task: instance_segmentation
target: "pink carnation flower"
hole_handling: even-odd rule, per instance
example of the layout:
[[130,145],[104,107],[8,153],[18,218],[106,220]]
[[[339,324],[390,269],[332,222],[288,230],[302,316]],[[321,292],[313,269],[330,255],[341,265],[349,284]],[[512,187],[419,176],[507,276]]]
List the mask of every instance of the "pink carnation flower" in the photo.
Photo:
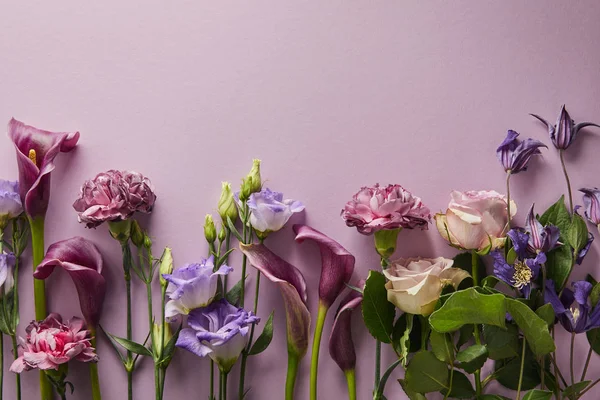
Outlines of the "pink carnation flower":
[[424,205],[419,197],[414,196],[400,185],[390,185],[381,189],[377,183],[374,187],[364,187],[354,195],[352,200],[347,203],[340,214],[350,228],[355,226],[361,234],[371,234],[380,230],[387,230],[399,228],[405,228],[412,229],[416,227],[426,229],[431,217],[429,208]]
[[135,212],[150,213],[154,205],[156,198],[153,186],[148,178],[139,173],[132,171],[122,171],[111,170],[98,174],[93,180],[89,180],[84,183],[81,189],[79,198],[74,202],[73,207],[78,213],[79,222],[85,222],[88,228],[93,228],[106,221],[120,221],[125,220],[132,216]]
[[61,316],[52,312],[46,319],[40,322],[34,320],[26,329],[27,339],[20,338],[21,342],[18,352],[19,356],[11,365],[10,371],[18,373],[35,369],[47,370],[51,369],[58,370],[60,365],[68,362],[73,359],[84,362],[98,362],[98,357],[91,345],[89,332],[83,329],[84,323],[82,319],[74,318],[63,325]]

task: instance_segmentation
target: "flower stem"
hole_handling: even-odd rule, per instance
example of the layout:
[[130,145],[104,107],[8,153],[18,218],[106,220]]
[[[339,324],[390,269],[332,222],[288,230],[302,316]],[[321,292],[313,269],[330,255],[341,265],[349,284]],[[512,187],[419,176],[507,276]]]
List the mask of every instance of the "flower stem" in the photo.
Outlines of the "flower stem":
[[288,351],[288,364],[286,380],[285,393],[285,400],[294,400],[294,390],[300,359],[295,353]]
[[210,373],[209,394],[210,400],[213,400],[214,398],[214,362],[211,358],[210,365]]
[[506,181],[507,201],[507,208],[508,220],[507,225],[509,230],[510,230],[511,224],[511,206],[510,185],[510,180],[511,174],[510,170],[507,174]]
[[374,393],[378,389],[380,381],[381,372],[381,342],[378,340],[376,340],[375,361],[375,367],[374,388]]
[[[229,250],[230,249],[231,231],[227,226],[226,231],[225,252]],[[228,275],[224,275],[223,280],[223,292],[227,294],[228,279]],[[228,260],[228,256],[226,260],[225,259],[225,264],[227,264]]]
[[356,400],[356,376],[355,369],[349,369],[344,372],[347,380],[348,396],[349,400]]
[[222,400],[226,400],[227,398],[227,383],[228,373],[221,372],[220,375],[221,386],[220,393],[220,399]]
[[590,346],[584,368],[580,381],[584,381],[585,379],[593,351],[591,345]]
[[[126,338],[130,341],[132,341],[132,311],[131,288],[131,278],[132,256],[128,241],[124,239],[121,243],[123,259],[123,264],[124,276],[126,287],[126,305],[127,309],[126,320]],[[132,384],[133,380],[133,373],[132,352],[127,349],[127,361],[130,365],[127,368],[128,398],[129,400],[133,400],[133,388]]]
[[[472,251],[472,270],[473,286],[479,286],[478,268],[478,256],[476,251]],[[476,393],[478,397],[482,394],[481,375],[481,370],[479,369],[475,371],[474,375],[476,387]],[[479,330],[479,326],[476,324],[474,324],[474,335],[476,344],[480,345],[481,343]]]
[[[21,400],[21,383],[20,374],[15,374],[16,378],[16,398],[17,400]],[[11,336],[12,341],[13,355],[15,361],[18,357],[18,350],[17,339],[16,334],[15,334]]]
[[318,368],[320,344],[322,335],[323,328],[326,316],[329,307],[321,303],[319,305],[317,319],[313,339],[313,344],[311,358],[310,381],[310,400],[317,400],[317,390]]
[[525,361],[525,356],[527,343],[525,338],[523,338],[523,346],[521,358],[520,371],[518,384],[517,391],[517,400],[521,400],[521,390],[523,378],[524,365]]
[[450,376],[449,381],[449,385],[445,395],[444,396],[443,400],[447,400],[452,390],[454,373],[454,366],[455,365],[451,364]]
[[[90,373],[91,386],[92,390],[92,400],[101,400],[101,395],[99,379],[98,368],[98,364],[94,362],[95,363],[89,363]],[[96,342],[96,333],[95,329],[90,327],[89,330],[92,337],[90,341],[92,346],[97,349]]]
[[4,362],[4,353],[3,349],[4,345],[4,334],[0,333],[0,400],[2,400],[3,396],[3,392]]
[[[562,380],[564,384],[565,382],[564,378],[560,372],[556,359],[556,352],[551,353],[551,358],[553,362],[554,366],[554,373],[555,377],[559,375]],[[557,400],[561,400],[561,393],[560,386],[559,384],[555,385],[557,386],[555,394]],[[551,333],[553,341],[555,341],[555,333],[554,326],[552,326],[551,331]]]
[[[243,254],[242,259],[242,269],[241,274],[242,272],[241,280],[242,282],[240,290],[240,302],[239,306],[242,308],[244,307],[245,297],[245,284],[246,276],[247,258],[246,254]],[[249,239],[248,234],[249,228],[247,227],[249,211],[248,207],[245,202],[243,207],[244,211],[244,218],[242,219],[243,229],[242,237],[244,244],[248,244]]]
[[574,210],[573,202],[571,185],[569,177],[567,172],[566,167],[564,160],[564,150],[560,149],[559,152],[560,159],[563,171],[566,181],[568,192],[569,201],[570,207],[570,213],[573,214]]
[[570,354],[570,371],[571,385],[575,384],[574,383],[574,349],[575,335],[575,331],[571,333]]
[[[37,267],[43,260],[45,251],[44,240],[44,216],[41,217],[29,218],[30,230],[31,230],[32,250],[33,272]],[[47,315],[46,307],[45,284],[44,280],[34,279],[34,293],[35,315],[35,319],[39,321],[45,319]],[[48,379],[43,371],[40,371],[40,391],[42,400],[51,400],[53,396],[52,388]]]

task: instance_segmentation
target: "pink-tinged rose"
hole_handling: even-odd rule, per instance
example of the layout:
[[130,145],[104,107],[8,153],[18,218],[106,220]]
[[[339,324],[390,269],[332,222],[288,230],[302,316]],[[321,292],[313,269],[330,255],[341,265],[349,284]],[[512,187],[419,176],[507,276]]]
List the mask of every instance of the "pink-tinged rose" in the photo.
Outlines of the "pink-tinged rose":
[[462,280],[470,276],[466,271],[458,268],[452,268],[453,260],[439,257],[434,259],[422,258],[416,258],[400,259],[393,262],[383,273],[389,281],[386,284],[388,300],[401,310],[407,313],[426,316],[432,313],[445,285],[452,284],[456,289]]
[[356,227],[359,232],[366,235],[382,230],[388,230],[400,228],[412,229],[418,227],[426,229],[431,217],[429,208],[424,205],[419,197],[414,196],[400,185],[389,185],[383,189],[377,184],[373,187],[363,187],[345,206],[341,214],[348,227]]
[[61,316],[52,312],[46,319],[40,322],[34,321],[26,328],[27,338],[21,338],[18,351],[19,357],[11,364],[10,371],[19,373],[33,369],[48,370],[58,370],[61,364],[67,363],[73,359],[83,362],[97,362],[98,358],[91,344],[90,333],[83,328],[84,321],[75,317],[63,325]]
[[153,186],[149,179],[137,172],[110,170],[99,174],[92,180],[85,181],[81,188],[79,198],[74,202],[73,207],[78,213],[79,222],[85,222],[88,228],[93,228],[106,221],[112,221],[116,222],[128,219],[136,212],[148,213],[152,211],[156,198]]
[[[445,214],[440,213],[435,215],[436,226],[441,236],[453,246],[464,249],[482,251],[493,250],[504,246],[508,229],[507,197],[495,191],[469,191],[465,192],[453,191],[451,195],[451,201]],[[515,203],[511,199],[511,218],[516,214],[517,208]]]

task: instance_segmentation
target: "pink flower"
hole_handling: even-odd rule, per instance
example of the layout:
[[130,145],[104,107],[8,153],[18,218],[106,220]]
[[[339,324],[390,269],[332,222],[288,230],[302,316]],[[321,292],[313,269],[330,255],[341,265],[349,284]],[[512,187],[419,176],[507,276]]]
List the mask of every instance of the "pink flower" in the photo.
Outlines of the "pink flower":
[[[435,215],[436,226],[442,237],[453,246],[468,250],[475,250],[482,251],[495,249],[503,246],[505,241],[508,228],[508,221],[507,200],[505,196],[493,191],[469,191],[465,192],[453,191],[451,195],[451,201],[445,214],[440,213]],[[511,200],[511,218],[516,212],[516,204]]]
[[132,216],[135,212],[150,213],[154,205],[156,198],[153,186],[148,178],[134,171],[122,171],[110,170],[99,174],[92,180],[85,181],[81,189],[79,198],[74,202],[73,207],[78,213],[79,222],[85,222],[88,228],[95,227],[106,221],[123,221]]
[[427,225],[431,218],[429,209],[424,205],[419,197],[414,196],[400,185],[390,185],[381,189],[377,183],[374,187],[364,187],[354,195],[352,200],[347,203],[341,213],[342,218],[346,221],[347,226],[351,227],[355,226],[360,233],[368,235],[377,231],[404,228],[412,229],[416,227],[427,229]]
[[68,362],[73,359],[83,362],[97,362],[98,358],[90,341],[89,332],[83,329],[83,320],[75,317],[63,325],[61,316],[52,312],[46,319],[40,322],[34,320],[26,329],[27,339],[20,338],[21,342],[19,346],[19,357],[11,364],[10,371],[17,373],[34,369],[47,370],[51,369],[58,370],[60,365]]

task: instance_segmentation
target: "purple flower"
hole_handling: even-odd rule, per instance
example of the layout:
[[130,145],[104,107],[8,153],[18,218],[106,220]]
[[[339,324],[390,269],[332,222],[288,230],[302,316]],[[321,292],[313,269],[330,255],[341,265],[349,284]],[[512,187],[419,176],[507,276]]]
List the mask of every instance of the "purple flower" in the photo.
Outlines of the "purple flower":
[[514,174],[525,171],[532,156],[541,154],[540,147],[548,147],[540,141],[529,138],[524,141],[521,141],[516,138],[520,135],[516,131],[508,130],[507,135],[496,151],[498,159],[504,168],[505,171]]
[[545,302],[551,304],[561,324],[568,332],[577,333],[581,333],[596,328],[600,327],[600,306],[592,307],[588,303],[588,299],[592,290],[592,284],[586,281],[577,281],[572,283],[573,290],[568,288],[564,288],[560,297],[557,295],[554,282],[551,280],[546,281]]
[[600,125],[589,122],[580,123],[575,125],[574,121],[572,120],[565,107],[563,104],[555,125],[552,125],[544,119],[539,116],[534,114],[529,114],[531,115],[543,123],[547,128],[551,139],[555,147],[560,150],[566,150],[575,139],[581,129],[587,126],[591,126],[600,127]]
[[534,253],[541,252],[547,252],[553,249],[557,246],[560,234],[558,227],[553,225],[542,226],[535,216],[534,211],[534,205],[532,205],[527,215],[525,231],[529,234],[528,245],[528,249]]
[[0,294],[3,290],[4,293],[9,292],[12,288],[14,284],[13,270],[14,270],[16,259],[15,255],[12,253],[0,253]]
[[85,222],[88,228],[93,228],[106,221],[122,221],[131,217],[136,212],[151,213],[156,199],[153,186],[148,178],[139,173],[132,171],[122,171],[110,170],[99,174],[92,180],[87,180],[81,187],[79,198],[74,202],[73,207],[78,213],[79,222]]
[[584,209],[585,207],[584,213],[585,217],[593,224],[597,226],[600,225],[600,190],[597,188],[589,189],[591,188],[583,188],[579,191],[585,194],[583,196]]
[[217,291],[218,277],[229,273],[234,269],[224,264],[214,273],[214,258],[212,255],[209,259],[202,259],[201,263],[187,264],[183,267],[175,270],[172,274],[162,274],[163,278],[169,283],[167,287],[167,294],[170,300],[166,303],[165,312],[166,318],[173,319],[180,314],[185,315],[189,314],[191,310],[202,307],[208,306],[213,300]]
[[588,231],[588,240],[585,246],[581,249],[577,255],[576,262],[579,265],[581,265],[584,259],[590,248],[593,241],[594,241],[594,237],[592,233]]
[[419,227],[426,230],[431,217],[429,208],[424,205],[419,197],[414,196],[400,185],[389,185],[383,189],[377,184],[372,187],[364,187],[347,203],[342,211],[341,216],[349,227],[356,227],[360,233],[368,235],[380,230],[388,230],[402,228],[412,229]]
[[304,205],[298,201],[289,199],[283,200],[283,193],[271,191],[268,187],[258,192],[251,194],[247,203],[251,211],[250,222],[253,228],[258,232],[263,233],[274,232],[280,230],[287,222],[293,214],[304,210]]
[[4,229],[9,221],[20,215],[23,211],[21,199],[19,193],[19,185],[17,181],[11,181],[0,179],[0,229]]
[[260,319],[251,313],[228,303],[224,298],[204,308],[195,309],[188,315],[188,322],[189,328],[182,329],[176,342],[176,346],[187,350],[201,357],[208,356],[218,364],[220,370],[225,373],[229,372],[246,346],[248,341],[250,324],[258,323]]
[[8,135],[15,145],[19,175],[19,188],[21,200],[28,216],[32,217],[45,216],[50,196],[50,173],[55,169],[54,158],[61,152],[69,152],[75,148],[79,138],[79,132],[69,133],[58,133],[41,130],[25,124],[12,118],[8,125]]
[[[329,351],[332,358],[344,372],[354,369],[356,364],[356,356],[355,349],[352,337],[351,326],[351,318],[352,312],[355,308],[359,307],[363,299],[362,294],[352,289],[342,301],[336,314],[329,340]],[[357,286],[361,288],[364,286],[365,280],[360,280]]]

